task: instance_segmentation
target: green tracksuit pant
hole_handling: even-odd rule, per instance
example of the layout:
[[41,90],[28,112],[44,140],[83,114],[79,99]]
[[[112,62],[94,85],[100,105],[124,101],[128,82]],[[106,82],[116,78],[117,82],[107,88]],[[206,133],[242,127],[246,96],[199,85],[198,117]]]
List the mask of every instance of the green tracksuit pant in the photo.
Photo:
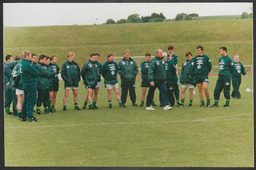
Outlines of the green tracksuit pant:
[[219,100],[220,94],[223,89],[224,89],[224,97],[229,100],[230,98],[230,87],[231,79],[231,75],[219,75],[219,77],[218,77],[214,91],[214,100]]
[[10,90],[12,91],[12,95],[13,107],[13,114],[16,115],[17,115],[17,101],[16,90],[14,89]]
[[50,89],[38,89],[38,94],[37,103],[37,107],[41,107],[42,104],[42,102],[44,107],[48,107],[49,94],[50,90]]
[[20,117],[24,118],[28,117],[29,118],[34,116],[33,113],[33,109],[36,103],[37,86],[37,82],[35,81],[36,82],[24,83],[23,84],[24,96],[24,100],[22,106],[22,116]]
[[4,107],[7,108],[7,107],[10,108],[11,103],[13,99],[12,96],[12,89],[8,87],[4,87],[5,100]]
[[241,93],[240,95],[239,89],[241,82],[241,76],[232,76],[232,82],[233,90],[231,96],[234,97],[239,98],[237,99],[241,98]]
[[136,103],[136,99],[135,86],[135,80],[133,81],[122,81],[121,79],[121,92],[122,92],[121,96],[121,100],[124,105],[126,102],[128,91],[129,89],[129,95],[131,100],[133,104]]
[[174,94],[177,101],[179,100],[180,93],[179,88],[178,82],[179,81],[175,82],[174,88],[173,92],[174,90]]
[[168,82],[167,81],[166,86],[168,90],[169,98],[169,103],[172,105],[170,106],[174,106],[175,102],[174,94],[175,95],[176,94],[174,90],[175,90],[175,86],[176,82],[172,83]]

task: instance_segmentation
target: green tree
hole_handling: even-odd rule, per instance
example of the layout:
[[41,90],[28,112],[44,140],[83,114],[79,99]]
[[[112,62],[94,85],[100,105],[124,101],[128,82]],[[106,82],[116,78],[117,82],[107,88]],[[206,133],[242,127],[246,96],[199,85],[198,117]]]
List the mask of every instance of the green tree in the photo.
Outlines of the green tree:
[[106,23],[107,24],[115,24],[116,22],[112,19],[108,19]]
[[191,17],[198,17],[200,16],[196,13],[192,13],[188,15]]
[[142,15],[141,20],[143,22],[149,22],[149,21],[151,17],[149,16],[147,16],[143,17]]
[[184,20],[184,19],[186,15],[185,13],[180,13],[176,15],[175,21],[180,21]]
[[133,23],[137,23],[141,22],[141,18],[140,20],[139,14],[132,14],[128,16],[127,21]]
[[117,24],[123,24],[129,22],[125,19],[121,19],[117,21]]
[[241,16],[241,19],[244,19],[249,18],[249,14],[247,12],[243,12]]
[[185,20],[192,20],[192,17],[188,15],[185,15],[184,21]]

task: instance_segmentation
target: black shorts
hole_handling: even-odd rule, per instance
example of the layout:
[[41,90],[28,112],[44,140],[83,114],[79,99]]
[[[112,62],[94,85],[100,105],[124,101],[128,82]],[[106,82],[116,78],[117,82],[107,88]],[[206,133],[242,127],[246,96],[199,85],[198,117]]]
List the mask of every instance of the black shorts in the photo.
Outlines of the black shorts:
[[86,85],[86,89],[96,89],[97,83],[93,85]]
[[142,87],[150,87],[150,82],[146,79],[142,79],[141,86]]
[[209,82],[208,75],[197,75],[195,76],[196,84],[207,82],[208,84]]
[[52,81],[52,85],[50,87],[50,91],[58,91],[59,89],[59,81]]

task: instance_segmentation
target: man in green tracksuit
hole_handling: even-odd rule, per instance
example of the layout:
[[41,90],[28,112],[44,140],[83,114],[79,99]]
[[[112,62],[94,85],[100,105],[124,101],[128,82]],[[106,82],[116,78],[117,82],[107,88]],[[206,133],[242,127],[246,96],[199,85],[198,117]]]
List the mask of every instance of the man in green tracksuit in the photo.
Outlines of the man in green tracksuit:
[[209,81],[208,79],[208,75],[212,68],[212,66],[211,61],[209,57],[203,53],[203,47],[201,46],[197,46],[197,53],[198,55],[194,57],[194,78],[196,81],[197,86],[199,91],[199,95],[201,102],[201,103],[200,107],[204,107],[205,105],[203,94],[203,89],[204,89],[207,100],[206,107],[210,106],[210,96],[208,88]]
[[[90,56],[90,57],[89,61],[85,63],[82,69],[80,75],[81,73],[82,78],[84,81],[85,86],[87,90],[87,96],[88,96],[85,101],[83,109],[85,109],[87,103],[89,101],[89,110],[93,110],[97,109],[93,104],[93,91],[96,87],[98,80],[97,67],[95,62],[97,55],[96,53],[92,53]],[[87,98],[89,99],[87,101]]]
[[119,69],[118,67],[119,74],[121,77],[121,88],[122,90],[121,99],[124,107],[126,107],[125,105],[127,97],[128,89],[129,91],[130,99],[131,99],[133,107],[134,106],[139,106],[136,104],[136,100],[135,85],[136,76],[138,73],[138,67],[136,63],[133,59],[130,58],[130,49],[129,51],[128,49],[124,51],[124,57],[119,63]]
[[37,81],[38,72],[34,65],[31,62],[32,55],[30,51],[26,50],[23,53],[23,59],[21,62],[21,77],[23,82],[23,86],[22,88],[24,91],[24,100],[22,106],[22,112],[21,121],[26,121],[28,116],[28,121],[31,122],[36,122],[37,120],[35,116],[34,118],[33,111],[33,107],[35,106],[36,102]]
[[181,97],[181,103],[180,107],[184,107],[185,95],[186,89],[189,88],[190,94],[190,101],[189,106],[192,106],[193,100],[193,96],[194,96],[193,92],[195,84],[195,80],[193,79],[194,75],[193,69],[194,65],[194,61],[192,57],[192,53],[191,52],[187,52],[186,54],[187,60],[183,62],[182,67],[181,73],[180,76],[180,83],[182,84]]
[[115,61],[114,63],[114,54],[110,53],[112,54],[108,54],[107,60],[108,61],[103,64],[102,75],[104,79],[105,86],[107,90],[108,94],[108,98],[109,108],[112,108],[111,95],[111,94],[112,88],[116,94],[116,97],[118,101],[120,109],[121,107],[122,109],[123,105],[121,99],[119,90],[118,85],[117,75],[118,71],[118,65]]
[[227,48],[225,47],[221,47],[220,49],[220,53],[221,57],[219,59],[219,68],[218,77],[214,91],[214,99],[215,101],[213,106],[211,107],[218,107],[218,103],[221,91],[224,89],[224,95],[226,99],[226,104],[222,107],[229,107],[230,96],[230,92],[231,74],[233,73],[234,69],[234,64],[232,59],[227,53]]
[[165,63],[166,75],[166,86],[168,90],[169,96],[169,101],[171,106],[174,106],[175,102],[174,93],[176,92],[174,92],[176,85],[177,87],[176,78],[177,74],[175,66],[173,61],[169,60],[169,62],[167,58],[167,53],[164,52],[163,55],[164,56],[163,59]]
[[81,78],[80,75],[80,69],[77,63],[75,62],[74,61],[75,53],[71,52],[70,51],[67,55],[67,61],[62,65],[61,72],[61,76],[64,81],[65,93],[63,99],[63,110],[66,111],[66,108],[67,98],[69,94],[69,90],[72,89],[73,93],[73,98],[74,102],[75,110],[80,110],[80,109],[77,102],[78,90],[79,82]]
[[[146,53],[145,56],[145,61],[142,62],[140,66],[141,74],[142,83],[141,81],[142,92],[141,101],[140,107],[143,107],[144,106],[144,102],[147,88],[151,85],[150,84],[148,78],[148,67],[149,69],[151,55],[148,53]],[[154,98],[153,97],[152,106],[156,106],[154,102]]]
[[237,53],[234,57],[234,70],[232,74],[232,81],[233,91],[231,95],[234,98],[240,99],[241,97],[241,93],[240,95],[239,89],[241,82],[241,74],[243,74],[246,79],[247,77],[246,72],[242,63],[240,62],[239,61],[239,56]]
[[[5,101],[4,106],[5,104],[5,111],[7,115],[12,115],[13,113],[11,112],[10,111],[10,106],[13,98],[12,95],[12,90],[10,84],[10,75],[11,71],[9,65],[10,62],[12,62],[13,58],[11,55],[7,55],[6,58],[6,62],[4,64],[4,87]],[[13,112],[14,112],[15,108],[14,104],[13,107],[14,105],[13,110],[14,108]]]
[[101,85],[101,81],[102,67],[101,63],[99,63],[99,60],[98,62],[100,55],[101,54],[96,53],[95,64],[96,64],[97,72],[97,84],[94,90],[93,91],[93,104],[96,109],[98,108],[96,105],[98,92]]
[[156,110],[150,105],[152,105],[152,101],[154,96],[155,89],[158,88],[161,94],[160,97],[160,103],[164,106],[164,110],[169,110],[173,108],[171,107],[169,107],[169,97],[167,88],[165,83],[166,79],[166,76],[165,63],[163,60],[163,53],[162,49],[157,49],[155,58],[152,60],[151,61],[148,72],[148,77],[150,84],[149,90],[148,92],[146,106],[146,110]]
[[168,50],[167,59],[168,61],[171,60],[176,69],[175,81],[174,85],[174,89],[173,89],[176,100],[177,106],[180,106],[179,97],[180,94],[178,82],[178,66],[177,68],[178,60],[178,56],[174,54],[174,48],[171,44],[169,47],[168,45]]
[[48,104],[49,96],[49,89],[50,87],[49,80],[53,75],[51,71],[50,73],[50,70],[46,65],[47,56],[43,55],[40,55],[39,57],[39,61],[35,66],[39,73],[38,75],[37,82],[37,89],[38,93],[37,104],[37,114],[41,114],[40,108],[43,102],[44,108],[45,113],[49,113],[49,102]]

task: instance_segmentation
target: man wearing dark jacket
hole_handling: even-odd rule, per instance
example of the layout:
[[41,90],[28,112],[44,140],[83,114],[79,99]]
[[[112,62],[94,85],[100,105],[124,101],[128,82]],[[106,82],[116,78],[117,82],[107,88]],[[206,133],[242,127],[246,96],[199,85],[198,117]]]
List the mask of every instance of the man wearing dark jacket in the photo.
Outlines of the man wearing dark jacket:
[[67,55],[67,61],[62,65],[61,72],[61,76],[64,81],[65,95],[64,93],[63,102],[63,110],[66,111],[66,108],[67,98],[69,94],[69,90],[72,89],[73,93],[73,98],[74,102],[75,110],[80,110],[80,109],[77,102],[78,90],[79,82],[81,78],[80,77],[80,69],[77,63],[75,62],[74,61],[75,53],[71,52],[70,51]]
[[30,51],[26,50],[23,53],[23,58],[21,62],[21,78],[23,82],[23,87],[22,87],[24,91],[24,100],[22,106],[22,112],[21,121],[26,121],[28,117],[28,121],[30,122],[35,122],[38,120],[37,119],[33,114],[33,107],[35,106],[36,102],[37,81],[38,72],[34,65],[31,62],[32,55]]
[[126,107],[125,105],[127,97],[128,89],[129,91],[130,99],[131,99],[133,107],[134,106],[139,106],[136,104],[136,100],[135,85],[136,76],[138,73],[138,67],[136,63],[133,59],[130,58],[130,49],[129,51],[128,49],[124,51],[124,58],[119,62],[119,66],[118,68],[119,74],[121,77],[121,88],[122,90],[121,99],[124,107]]
[[146,110],[155,110],[151,105],[156,87],[158,88],[161,94],[160,96],[161,98],[161,104],[164,106],[164,110],[169,110],[173,107],[169,107],[169,97],[167,88],[165,83],[166,79],[166,76],[165,63],[163,60],[163,52],[161,49],[157,49],[155,58],[152,60],[151,61],[148,72],[148,77],[150,84],[149,90],[148,92],[146,106],[147,104]]
[[182,67],[181,73],[180,76],[180,83],[182,84],[181,97],[181,103],[180,107],[184,107],[185,95],[186,89],[189,88],[190,94],[190,101],[189,106],[192,106],[193,101],[193,97],[194,93],[193,92],[195,84],[194,78],[193,80],[194,74],[193,69],[194,63],[191,52],[187,52],[186,54],[187,60],[183,62]]
[[120,92],[119,92],[117,76],[118,70],[118,64],[112,60],[114,60],[114,54],[108,54],[107,60],[108,61],[103,64],[102,75],[104,79],[105,86],[107,90],[108,94],[108,98],[109,108],[112,108],[111,95],[111,90],[113,89],[116,94],[116,97],[118,101],[120,109],[123,105],[120,96]]

